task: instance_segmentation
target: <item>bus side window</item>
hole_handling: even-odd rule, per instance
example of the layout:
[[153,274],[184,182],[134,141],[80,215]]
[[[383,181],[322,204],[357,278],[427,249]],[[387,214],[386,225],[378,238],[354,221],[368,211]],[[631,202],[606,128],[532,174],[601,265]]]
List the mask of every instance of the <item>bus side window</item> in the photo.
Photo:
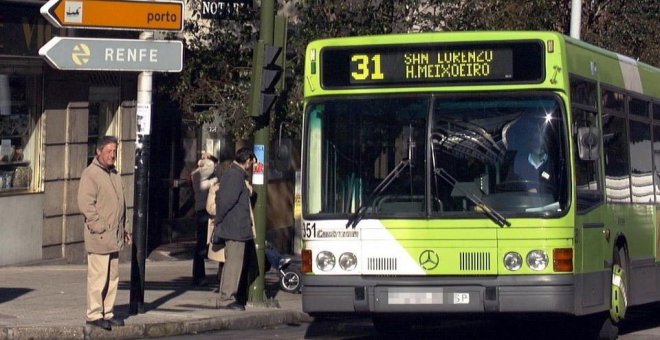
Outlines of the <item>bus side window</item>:
[[[660,202],[660,139],[660,104],[653,104],[652,114],[653,120],[653,167],[655,175],[654,178],[654,185],[655,201]],[[660,246],[658,250],[660,253]]]
[[651,204],[655,202],[653,188],[653,169],[652,130],[650,114],[650,102],[639,98],[630,98],[628,102],[629,143],[632,198],[633,202]]
[[[576,174],[577,206],[579,211],[585,211],[597,205],[602,202],[602,193],[601,182],[599,178],[599,161],[590,160],[588,157],[580,157],[580,153],[577,149],[574,155]],[[585,131],[588,133],[595,128],[596,118],[594,113],[589,112],[573,108],[576,124],[576,137],[578,146],[576,148],[581,148],[580,144],[580,132]],[[600,144],[600,137],[598,136],[597,144]]]
[[606,199],[608,202],[625,203],[632,203],[631,182],[630,155],[628,120],[626,115],[625,106],[626,96],[623,92],[607,89],[602,89],[602,126],[605,181],[605,187]]
[[[598,156],[593,153],[600,153],[601,135],[598,128],[597,109],[597,88],[595,82],[571,76],[571,106],[575,123],[573,129],[576,145],[573,157],[575,162],[577,199],[577,207],[579,212],[587,211],[603,202],[603,196],[602,181],[599,176],[599,165]],[[596,142],[597,146],[592,144]]]

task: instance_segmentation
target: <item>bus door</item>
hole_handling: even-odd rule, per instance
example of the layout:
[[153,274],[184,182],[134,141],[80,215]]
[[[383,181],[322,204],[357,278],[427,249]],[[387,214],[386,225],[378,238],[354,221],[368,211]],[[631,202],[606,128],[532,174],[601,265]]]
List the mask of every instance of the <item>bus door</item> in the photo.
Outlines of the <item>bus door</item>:
[[606,272],[606,264],[609,245],[606,238],[606,226],[603,220],[601,209],[596,210],[584,215],[578,215],[576,219],[576,261],[575,266],[577,290],[576,295],[582,298],[579,302],[583,308],[594,307],[601,305],[606,302],[607,280],[609,276]]
[[600,132],[597,127],[596,116],[593,112],[574,108],[573,111],[576,128],[575,139],[577,152],[573,152],[576,183],[575,187],[576,193],[575,260],[576,288],[577,304],[584,309],[601,306],[609,301],[608,296],[609,288],[611,251],[609,247],[609,227],[605,221],[610,221],[607,208],[604,204],[604,187],[600,169],[601,165],[599,144],[593,142],[599,139]]

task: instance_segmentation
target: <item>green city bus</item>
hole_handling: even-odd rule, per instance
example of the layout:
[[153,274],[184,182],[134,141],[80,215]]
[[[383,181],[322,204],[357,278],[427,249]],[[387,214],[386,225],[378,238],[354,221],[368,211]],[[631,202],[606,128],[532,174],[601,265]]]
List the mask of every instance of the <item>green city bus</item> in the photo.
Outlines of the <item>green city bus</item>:
[[660,300],[660,89],[660,69],[555,32],[495,32],[403,33],[399,34],[325,39],[312,42],[307,46],[304,79],[304,112],[302,182],[302,252],[303,310],[313,315],[363,314],[371,316],[377,329],[392,330],[407,326],[405,316],[462,314],[547,313],[575,319],[595,318],[600,332],[616,332],[615,324],[624,318],[628,307]]

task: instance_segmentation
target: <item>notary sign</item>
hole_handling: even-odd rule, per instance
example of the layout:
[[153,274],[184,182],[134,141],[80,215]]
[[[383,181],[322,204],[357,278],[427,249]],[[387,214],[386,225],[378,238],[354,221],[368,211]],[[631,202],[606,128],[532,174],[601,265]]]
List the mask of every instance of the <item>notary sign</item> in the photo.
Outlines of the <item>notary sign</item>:
[[38,51],[52,67],[62,70],[105,71],[130,71],[141,72],[145,71],[162,72],[181,72],[183,62],[183,45],[181,41],[143,40],[119,39],[80,38],[54,37]]
[[241,12],[253,8],[253,0],[202,0],[201,5],[201,17],[204,19],[212,19],[216,18],[221,19],[228,19],[237,18]]
[[98,29],[143,30],[154,30],[183,31],[184,7],[182,1],[140,1],[118,0],[51,0],[41,7],[40,12],[50,23],[59,28],[65,27],[74,28]]

